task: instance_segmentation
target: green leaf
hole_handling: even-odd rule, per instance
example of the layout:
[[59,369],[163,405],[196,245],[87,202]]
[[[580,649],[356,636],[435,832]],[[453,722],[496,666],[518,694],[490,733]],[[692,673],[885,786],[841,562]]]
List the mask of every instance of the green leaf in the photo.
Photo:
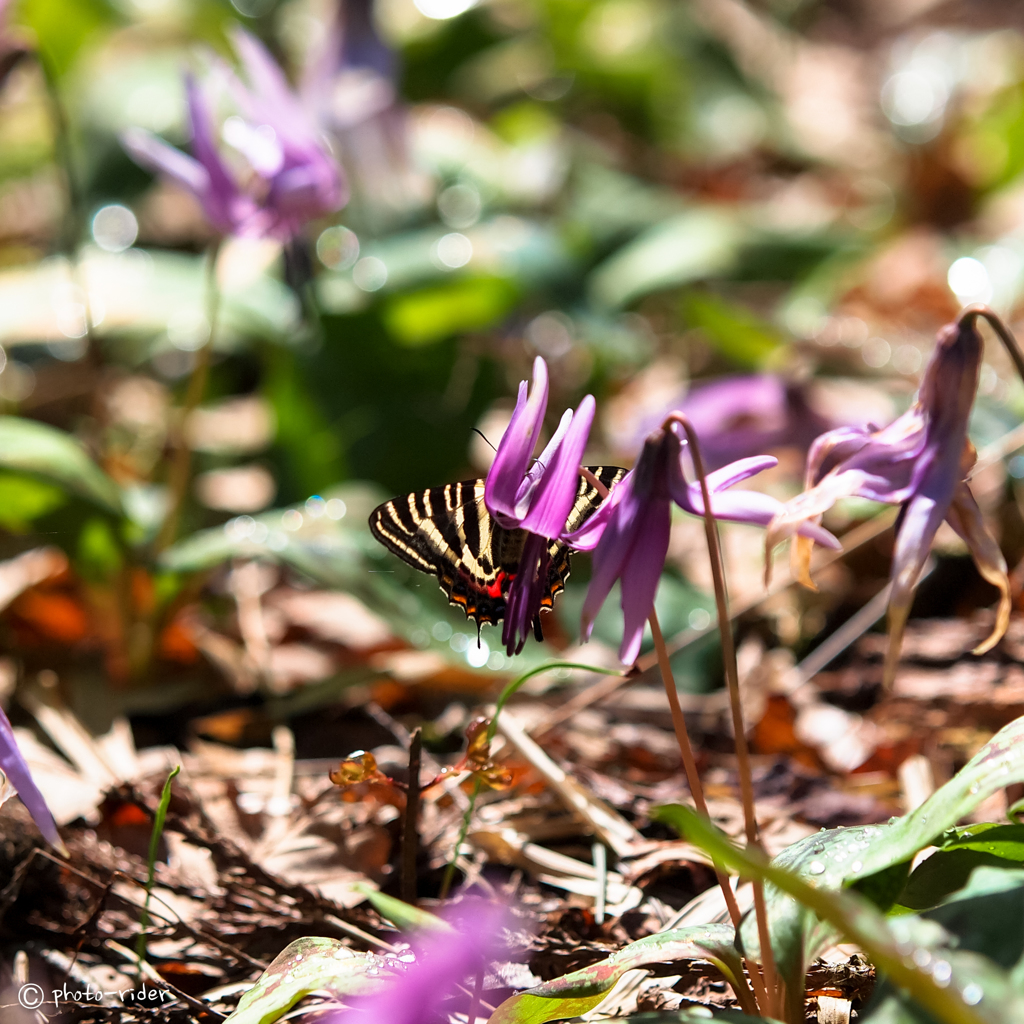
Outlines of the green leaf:
[[1004,727],[970,760],[968,764],[915,811],[892,822],[881,831],[860,858],[861,866],[848,877],[848,884],[905,861],[909,861],[922,849],[931,844],[944,832],[972,811],[987,798],[1010,784],[1024,781],[1024,716]]
[[706,208],[688,211],[646,231],[605,260],[591,275],[589,287],[593,301],[600,306],[613,307],[626,305],[646,294],[722,274],[735,263],[743,233],[735,219],[719,211]]
[[487,1024],[537,1024],[583,1014],[601,1002],[618,979],[627,971],[650,964],[685,959],[709,959],[728,976],[738,977],[742,975],[740,960],[733,945],[733,929],[729,925],[714,924],[688,927],[649,936],[628,945],[607,959],[511,997],[499,1005]]
[[746,368],[762,368],[785,347],[784,339],[769,326],[748,312],[710,294],[692,293],[684,301],[684,316],[689,324],[702,330],[716,350],[736,365]]
[[475,278],[393,297],[383,314],[385,325],[398,342],[410,346],[427,344],[457,333],[488,328],[505,316],[517,299],[517,291],[513,285],[499,278]]
[[25,532],[34,520],[58,508],[66,502],[66,496],[61,489],[50,483],[17,474],[0,473],[0,526],[14,532]]
[[967,882],[975,868],[984,865],[1002,868],[1011,868],[1024,863],[1024,825],[1010,825],[994,823],[983,823],[949,830],[942,838],[940,848],[920,864],[911,874],[899,899],[900,905],[913,909],[925,909],[937,906],[946,896],[962,888]]
[[387,969],[387,961],[375,954],[356,952],[336,939],[314,936],[301,938],[290,943],[274,960],[252,988],[240,1000],[237,1007],[224,1024],[271,1024],[282,1016],[303,997],[317,990],[327,990],[337,995],[357,995],[375,991],[396,976]]
[[114,481],[96,465],[79,442],[66,433],[43,423],[12,416],[0,416],[0,465],[8,469],[29,473],[53,481],[64,488],[114,513],[119,513],[121,509],[119,489]]
[[[959,991],[974,1003],[985,1020],[1012,1024],[1024,1018],[1024,986],[1017,974],[1024,945],[1024,871],[981,867],[974,871],[966,888],[942,905],[919,917],[911,915],[894,918],[889,925],[900,943],[915,946],[914,960],[937,977],[949,976],[954,986],[962,979],[967,985]],[[871,1024],[930,1024],[936,1018],[927,1014],[887,978],[879,986],[862,1019]]]
[[[903,941],[895,935],[885,917],[864,898],[849,891],[831,892],[811,884],[789,871],[767,861],[759,851],[737,848],[727,836],[691,808],[679,804],[654,808],[652,818],[668,823],[722,865],[747,877],[771,884],[799,901],[849,940],[860,945],[878,969],[889,975],[894,983],[910,991],[916,1000],[944,1024],[982,1024],[986,1022],[1003,1024],[1003,1018],[994,1016],[957,996],[972,983],[971,974],[956,970],[939,984],[931,971],[919,966],[915,958],[915,943]],[[932,963],[930,953],[925,964]]]
[[363,883],[358,883],[353,886],[354,891],[361,893],[383,917],[404,931],[423,932],[438,934],[454,934],[454,929],[446,922],[437,916],[398,899],[387,895]]

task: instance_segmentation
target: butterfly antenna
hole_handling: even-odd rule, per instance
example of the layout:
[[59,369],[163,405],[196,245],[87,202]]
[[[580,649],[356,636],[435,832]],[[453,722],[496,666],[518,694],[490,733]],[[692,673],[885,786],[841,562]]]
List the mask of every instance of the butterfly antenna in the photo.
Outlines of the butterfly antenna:
[[497,452],[497,448],[494,445],[479,428],[473,427],[471,432],[478,434],[484,442],[496,452]]

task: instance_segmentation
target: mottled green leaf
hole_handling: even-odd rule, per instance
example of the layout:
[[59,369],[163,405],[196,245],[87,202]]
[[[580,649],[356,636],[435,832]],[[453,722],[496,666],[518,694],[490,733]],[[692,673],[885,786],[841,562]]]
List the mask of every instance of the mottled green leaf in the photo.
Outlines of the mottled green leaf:
[[393,978],[395,973],[388,960],[372,953],[356,952],[339,941],[331,938],[315,936],[301,938],[290,943],[274,960],[253,987],[240,1000],[237,1008],[226,1020],[232,1024],[270,1024],[282,1016],[303,997],[315,991],[324,990],[338,996],[363,994],[374,991]]
[[710,959],[726,973],[736,976],[743,971],[733,943],[733,929],[727,925],[699,925],[651,935],[628,945],[607,959],[511,997],[501,1004],[489,1019],[488,1024],[536,1024],[581,1015],[596,1006],[626,971],[650,964],[685,959]]
[[454,930],[449,924],[435,915],[379,891],[363,883],[357,883],[352,888],[363,895],[383,917],[404,931],[453,934]]
[[60,507],[66,500],[66,495],[62,489],[48,482],[16,474],[0,473],[0,524],[6,529],[16,532],[25,531],[34,520]]
[[115,513],[120,511],[120,497],[117,485],[91,458],[78,441],[65,432],[43,423],[11,416],[0,416],[0,467],[28,473],[47,479],[80,496]]
[[508,312],[516,300],[517,292],[513,285],[503,279],[478,277],[397,296],[388,303],[383,315],[387,328],[398,341],[407,345],[420,345],[429,343],[459,332],[481,330],[494,324]]
[[701,329],[714,348],[734,364],[746,368],[763,368],[785,345],[784,339],[769,326],[748,312],[712,295],[692,292],[684,301],[684,315],[689,325]]
[[623,306],[648,293],[719,275],[733,266],[744,234],[735,218],[717,210],[695,209],[679,215],[645,232],[610,256],[591,275],[589,287],[593,300],[600,306]]

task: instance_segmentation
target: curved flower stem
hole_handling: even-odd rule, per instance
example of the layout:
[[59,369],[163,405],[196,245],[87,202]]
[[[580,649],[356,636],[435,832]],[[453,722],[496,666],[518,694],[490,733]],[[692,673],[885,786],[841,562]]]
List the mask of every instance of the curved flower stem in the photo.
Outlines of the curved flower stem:
[[160,553],[174,541],[189,484],[191,464],[191,451],[186,434],[188,418],[202,400],[208,379],[220,305],[220,292],[217,282],[216,270],[222,239],[217,238],[208,249],[205,274],[206,285],[207,317],[209,325],[207,340],[197,353],[197,359],[189,380],[183,405],[178,412],[172,435],[174,451],[168,475],[169,502],[167,512],[155,545],[155,552]]
[[[710,820],[708,809],[679,698],[664,638],[656,612],[653,607],[648,620],[651,630],[660,671],[670,710],[673,726],[680,752],[688,785],[697,810]],[[727,874],[717,862],[713,862],[713,867],[725,901],[731,921],[738,934],[742,917],[736,898]],[[760,1005],[767,1007],[767,992],[754,964],[749,964],[748,969]],[[579,472],[598,492],[603,499],[608,496],[610,490],[589,470],[581,466]],[[750,995],[749,990],[742,991],[734,985],[734,989],[741,1003],[749,1002]],[[744,1012],[751,1013],[751,1008],[744,1006]]]
[[466,838],[471,824],[476,802],[483,784],[477,775],[474,780],[474,789],[469,799],[469,803],[465,811],[461,828],[455,844],[451,859],[446,867],[438,895],[439,900],[443,901],[447,898],[453,879],[459,853]]
[[[681,426],[689,442],[695,473],[699,480],[704,508],[704,519],[714,587],[724,668],[730,698],[736,755],[747,843],[761,851],[755,812],[750,760],[742,713],[735,648],[727,602],[723,559],[716,521],[711,507],[711,498],[697,436],[692,424],[684,414],[672,412],[663,426],[667,430],[673,421]],[[775,1017],[781,1009],[776,1006],[780,992],[768,926],[763,884],[755,879],[752,884],[765,984],[769,998],[762,1012]]]
[[956,322],[960,323],[969,317],[982,317],[987,320],[1003,344],[1015,367],[1020,377],[1024,381],[1024,353],[1012,333],[999,316],[989,307],[983,304],[973,304],[964,308],[956,318]]

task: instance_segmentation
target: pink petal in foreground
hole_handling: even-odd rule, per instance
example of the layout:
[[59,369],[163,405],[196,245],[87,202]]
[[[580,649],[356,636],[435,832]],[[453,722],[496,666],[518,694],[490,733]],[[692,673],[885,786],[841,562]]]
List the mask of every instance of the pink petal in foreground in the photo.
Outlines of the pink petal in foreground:
[[22,801],[28,809],[45,839],[66,857],[67,851],[59,835],[55,822],[43,796],[34,782],[29,768],[17,745],[13,730],[5,713],[0,708],[0,769],[14,787]]

